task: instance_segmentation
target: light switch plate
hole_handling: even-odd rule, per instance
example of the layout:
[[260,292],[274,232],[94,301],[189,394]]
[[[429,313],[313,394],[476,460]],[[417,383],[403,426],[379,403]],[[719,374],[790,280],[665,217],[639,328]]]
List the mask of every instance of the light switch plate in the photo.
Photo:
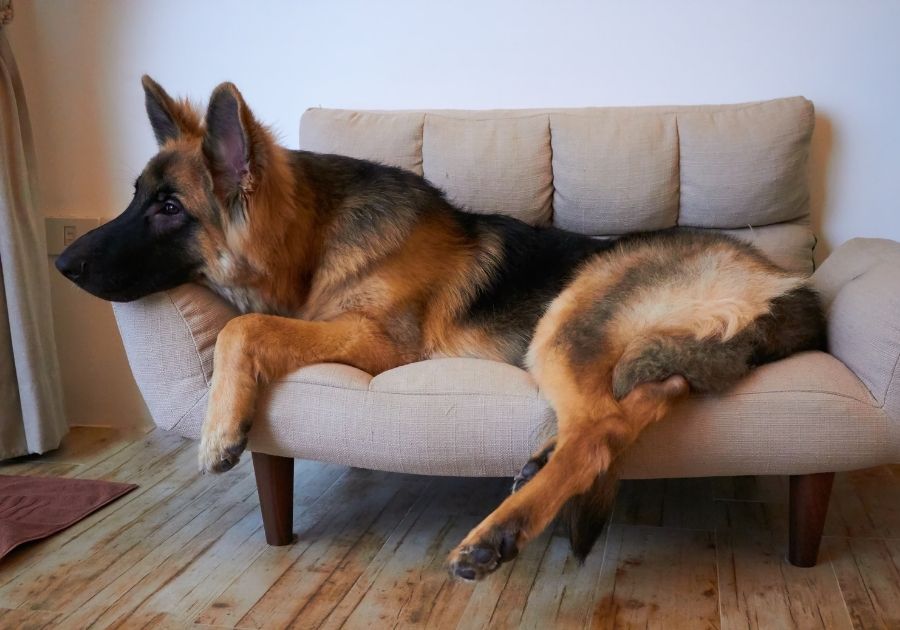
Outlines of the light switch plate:
[[45,221],[46,236],[48,255],[57,256],[72,242],[84,234],[100,225],[100,218],[49,217],[47,217]]

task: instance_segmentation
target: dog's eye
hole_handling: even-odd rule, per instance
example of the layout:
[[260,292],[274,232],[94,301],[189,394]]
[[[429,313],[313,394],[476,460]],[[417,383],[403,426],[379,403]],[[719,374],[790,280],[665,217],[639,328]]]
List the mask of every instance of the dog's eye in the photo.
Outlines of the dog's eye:
[[165,201],[160,211],[160,213],[168,215],[173,215],[179,213],[181,210],[180,206],[176,203],[170,200],[169,201]]

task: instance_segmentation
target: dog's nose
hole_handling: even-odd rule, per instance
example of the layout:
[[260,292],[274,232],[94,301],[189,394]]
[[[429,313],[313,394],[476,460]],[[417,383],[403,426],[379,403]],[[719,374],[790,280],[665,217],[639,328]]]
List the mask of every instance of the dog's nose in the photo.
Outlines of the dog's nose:
[[87,264],[86,260],[73,257],[66,256],[65,252],[57,258],[55,265],[62,274],[72,281],[76,282],[84,277],[86,272]]

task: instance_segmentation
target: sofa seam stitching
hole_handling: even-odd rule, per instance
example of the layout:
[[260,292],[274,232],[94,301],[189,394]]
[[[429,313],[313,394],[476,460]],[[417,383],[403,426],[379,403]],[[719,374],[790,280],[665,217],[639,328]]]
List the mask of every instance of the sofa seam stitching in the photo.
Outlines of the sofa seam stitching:
[[677,204],[675,220],[675,228],[681,227],[681,216],[683,204],[682,198],[683,194],[682,144],[680,130],[679,117],[677,112],[673,112],[673,116],[675,124],[676,156],[676,167],[678,171],[678,181]]
[[552,117],[549,112],[547,115],[547,132],[549,159],[550,179],[550,208],[549,225],[555,226],[556,210],[555,204],[556,186],[556,176],[553,161],[554,154],[553,143]]
[[889,394],[890,395],[892,387],[895,383],[894,381],[897,373],[898,365],[900,365],[900,354],[899,352],[893,366],[890,377],[886,386],[884,394],[879,408],[884,409],[887,413],[886,407]]
[[[569,107],[552,110],[554,114],[574,116],[582,116],[595,110],[599,113],[605,113],[610,110],[633,109],[640,110],[635,113],[644,113],[652,115],[690,113],[718,114],[722,112],[734,112],[797,99],[809,100],[803,94],[743,103],[730,103],[687,105],[620,105]],[[432,110],[422,109],[387,110],[371,109],[355,109],[320,107],[311,107],[306,110],[319,110],[344,113],[361,113],[390,116],[398,114],[407,114],[424,113],[428,115],[457,120],[472,120],[480,122],[492,121],[502,118],[496,115],[476,118],[454,116],[452,112],[486,112],[503,111],[507,112],[512,110],[494,109],[475,110],[459,109]],[[539,111],[514,117],[518,119],[533,118],[545,115],[547,111]],[[532,108],[540,110],[543,108]]]
[[[880,397],[876,395],[868,385],[859,376],[856,371],[846,365],[843,360],[839,359],[860,381],[866,390],[877,404],[872,406],[886,411],[887,398],[891,388],[900,358],[899,352],[889,379]],[[830,319],[836,299],[846,288],[870,272],[877,265],[873,264],[867,267],[842,284],[835,294],[827,308],[827,319]],[[880,257],[878,263],[882,262]]]
[[195,401],[191,405],[178,419],[168,430],[172,431],[176,430],[189,413],[191,413],[207,395],[209,391],[208,386]]
[[[334,385],[294,380],[279,380],[272,384],[285,383],[350,391],[392,395],[415,396],[464,396],[481,395],[496,398],[515,398],[525,400],[534,400],[534,396],[529,396],[514,394],[499,394],[472,392],[401,392],[374,390],[370,388],[360,389]],[[794,394],[799,393],[809,393],[820,394],[844,398],[877,409],[882,408],[871,401],[866,401],[846,394],[816,389],[797,389],[795,390],[769,390],[754,392],[739,392],[716,397],[721,400],[746,396],[780,393]],[[711,396],[701,395],[693,399],[713,398]],[[545,398],[539,396],[537,397],[546,402]],[[873,397],[874,402],[879,402]]]
[[172,297],[170,292],[166,290],[166,294],[182,321],[190,336],[198,362],[200,374],[201,374],[208,389],[210,385],[210,382],[204,369],[201,353],[193,331],[187,321],[182,311]]
[[848,399],[870,407],[874,409],[879,409],[883,406],[876,404],[879,402],[873,396],[871,401],[862,400],[847,394],[817,389],[805,389],[801,390],[769,390],[757,392],[742,392],[734,393],[719,397],[720,399],[735,398],[744,396],[764,394],[790,394],[805,393],[820,394],[838,397]]
[[412,396],[462,396],[483,395],[500,398],[513,398],[525,400],[533,400],[538,397],[542,400],[547,400],[540,396],[513,394],[492,394],[476,392],[416,392],[412,391],[404,392],[396,392],[373,389],[369,388],[360,389],[320,383],[313,383],[305,381],[281,379],[283,380],[274,381],[273,384],[286,383],[316,387],[322,387],[347,391],[365,392],[369,393],[380,394]]
[[420,167],[422,171],[421,177],[425,178],[425,168],[424,137],[427,120],[428,112],[422,112],[421,122],[419,126],[419,145],[418,150],[420,163]]

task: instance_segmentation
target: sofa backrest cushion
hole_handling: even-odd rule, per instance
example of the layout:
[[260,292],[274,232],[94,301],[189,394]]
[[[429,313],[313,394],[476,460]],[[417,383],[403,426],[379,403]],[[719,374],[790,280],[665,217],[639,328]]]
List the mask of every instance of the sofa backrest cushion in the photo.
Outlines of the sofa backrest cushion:
[[813,104],[802,96],[755,103],[711,106],[630,107],[539,110],[501,110],[357,111],[311,108],[301,119],[300,148],[325,153],[338,153],[399,166],[425,176],[458,204],[473,212],[505,213],[535,225],[552,225],[598,237],[679,226],[727,230],[756,244],[780,264],[795,271],[812,272],[814,238],[809,227],[808,158],[814,119]]

